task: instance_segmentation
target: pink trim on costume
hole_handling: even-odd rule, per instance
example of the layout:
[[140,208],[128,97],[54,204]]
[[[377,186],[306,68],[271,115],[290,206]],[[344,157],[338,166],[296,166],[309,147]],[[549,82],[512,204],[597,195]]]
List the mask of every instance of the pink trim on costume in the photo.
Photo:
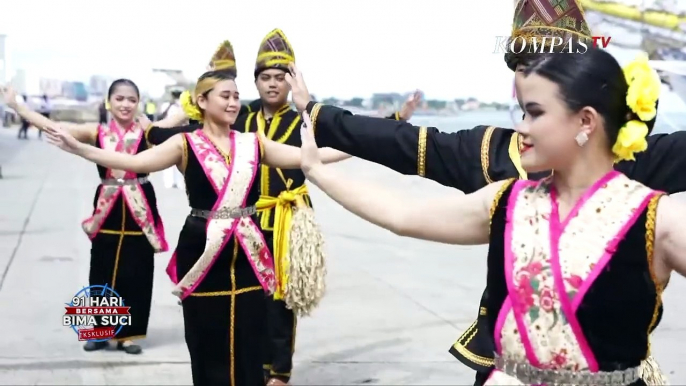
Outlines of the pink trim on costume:
[[551,185],[550,198],[552,208],[549,225],[550,229],[551,265],[556,290],[562,311],[566,318],[591,371],[595,372],[599,370],[598,364],[594,354],[587,341],[579,322],[566,289],[561,268],[559,252],[559,241],[571,219],[575,218],[582,207],[596,192],[613,179],[622,174],[613,170],[594,183],[582,196],[576,203],[563,222],[560,220],[559,207],[557,199],[557,193],[555,188]]
[[[161,249],[156,252],[164,252],[168,251],[168,243],[165,235],[161,217],[159,223],[155,223],[155,221],[152,215],[152,211],[148,201],[146,197],[143,193],[143,189],[140,183],[136,183],[137,187],[141,193],[143,200],[143,204],[145,207],[145,221],[140,220],[137,216],[131,216],[141,229],[144,229],[145,223],[146,222],[154,225],[155,236],[159,239]],[[131,212],[131,206],[125,193],[122,197],[126,203],[127,207]]]
[[[92,241],[97,235],[102,228],[106,219],[108,218],[111,212],[114,208],[114,205],[110,205],[106,212],[103,218],[104,219],[100,224],[96,226],[95,230],[92,232],[92,236],[86,232],[87,237]],[[112,199],[115,202],[122,193],[120,188],[115,194]],[[92,220],[94,216],[92,216],[82,221],[81,225]],[[101,192],[99,190],[98,194],[98,198],[96,200],[96,206],[94,210],[98,210],[97,206],[100,196]]]
[[558,214],[557,207],[553,207],[553,213],[551,213],[550,230],[551,266],[556,290],[561,309],[570,326],[571,329],[574,334],[580,349],[587,361],[590,371],[595,372],[599,371],[599,367],[595,356],[588,343],[575,313],[572,307],[571,302],[565,288],[560,262],[559,249],[559,241],[561,233],[560,226],[556,226],[556,221]]
[[[259,255],[258,258],[268,265],[269,262],[273,261],[273,257],[267,245],[267,243],[261,230],[254,222],[251,218],[247,218],[248,222],[246,226],[254,227],[264,246],[263,250],[259,251]],[[257,269],[256,263],[253,258],[248,258],[249,261],[260,283],[265,291],[269,293],[269,282],[270,278],[266,277]],[[254,159],[251,163],[253,167],[253,174],[250,182],[248,186],[251,187],[256,179],[259,162],[259,142],[255,139],[255,150]],[[246,248],[244,239],[239,232],[236,234],[239,242],[244,251],[248,254],[250,250]],[[245,194],[244,198],[241,206],[245,206],[249,194]],[[270,279],[275,281],[275,276]]]
[[605,249],[605,252],[586,279],[582,283],[572,302],[572,310],[576,313],[585,295],[600,274],[609,262],[616,251],[619,243],[624,237],[629,230],[635,223],[653,197],[660,193],[655,191],[650,194],[644,199],[636,210],[631,216],[629,220],[624,224],[615,237],[612,238]]
[[[188,288],[185,288],[181,296],[182,300],[191,294],[199,285],[204,279],[234,233],[240,219],[232,219],[231,226],[225,232],[224,238],[221,245],[206,268],[192,286]],[[212,211],[217,211],[221,205],[224,196],[232,178],[233,168],[235,162],[231,162],[228,166],[228,175],[223,186],[218,195],[218,198],[212,208]],[[231,141],[230,154],[235,160],[235,149],[234,132],[230,130],[229,137]],[[206,228],[206,232],[208,231],[211,221],[207,221]],[[206,174],[209,180],[212,180],[211,174]],[[247,193],[244,199],[244,203],[247,197]],[[207,137],[202,138],[207,141]],[[200,164],[204,166],[204,162]]]
[[[198,152],[193,143],[193,141],[187,141],[190,142],[197,157],[203,159],[199,159],[202,168],[204,172],[210,181],[211,184],[214,188],[217,194],[221,194],[222,187],[216,185],[216,181],[212,178],[209,170],[204,162],[207,157],[204,153]],[[199,129],[194,133],[204,140],[205,144],[210,152],[214,153],[220,160],[224,158],[221,154],[216,148],[212,142],[200,129]],[[233,137],[230,132],[229,136],[232,141],[230,151],[232,152],[231,155],[233,158]],[[222,163],[228,170],[228,174],[230,175],[232,166]]]
[[178,278],[177,267],[177,254],[176,250],[175,250],[166,268],[166,272],[170,279],[174,284],[178,284],[179,280]]
[[494,336],[496,349],[500,356],[502,354],[502,332],[508,314],[512,309],[512,305],[511,300],[509,294],[505,300],[498,314],[498,317],[496,321],[495,328]]
[[514,282],[514,265],[516,258],[512,249],[512,235],[513,229],[514,213],[520,191],[528,186],[535,185],[537,182],[522,180],[515,182],[508,198],[505,233],[505,243],[504,247],[505,261],[505,275],[508,291],[508,297],[511,301],[513,317],[514,316],[525,351],[530,364],[536,367],[541,367],[540,363],[536,355],[528,335],[525,324],[523,319],[523,315],[519,315],[517,311],[517,304],[519,300],[517,297],[517,288]]
[[613,170],[594,183],[582,196],[576,203],[563,222],[560,222],[559,213],[559,208],[557,198],[557,193],[555,187],[551,183],[550,192],[550,197],[553,210],[556,214],[553,218],[560,226],[560,231],[559,235],[561,236],[570,220],[577,216],[580,209],[598,190],[610,181],[620,175],[622,173]]

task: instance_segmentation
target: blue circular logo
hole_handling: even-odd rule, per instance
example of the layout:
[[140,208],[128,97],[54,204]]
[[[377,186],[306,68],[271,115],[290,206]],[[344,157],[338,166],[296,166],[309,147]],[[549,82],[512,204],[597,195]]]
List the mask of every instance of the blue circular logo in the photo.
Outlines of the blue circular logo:
[[[118,303],[117,306],[124,307],[125,305],[123,300],[119,294],[112,288],[107,285],[91,285],[82,289],[75,294],[70,302],[65,304],[70,307],[84,307],[84,304],[89,304],[93,303],[92,298],[118,299]],[[81,338],[80,330],[81,331],[93,329],[94,326],[89,324],[83,325],[75,324],[71,324],[72,330]],[[79,339],[94,342],[103,342],[111,340],[112,337],[101,339]],[[114,337],[121,331],[125,324],[120,324],[114,328]],[[101,318],[103,316],[95,315],[96,319]]]

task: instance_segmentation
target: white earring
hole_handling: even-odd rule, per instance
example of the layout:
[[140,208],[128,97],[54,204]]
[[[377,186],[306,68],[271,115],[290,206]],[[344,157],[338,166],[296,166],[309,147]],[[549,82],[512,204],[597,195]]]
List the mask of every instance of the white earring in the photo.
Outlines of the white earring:
[[580,132],[575,138],[576,141],[579,146],[582,147],[585,145],[588,140],[589,139],[587,134],[584,132]]

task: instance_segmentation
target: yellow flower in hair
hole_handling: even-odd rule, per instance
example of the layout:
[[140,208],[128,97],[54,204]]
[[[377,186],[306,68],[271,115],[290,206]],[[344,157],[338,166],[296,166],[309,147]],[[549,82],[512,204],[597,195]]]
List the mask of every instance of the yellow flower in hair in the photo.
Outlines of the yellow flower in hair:
[[624,67],[623,66],[623,70],[627,83],[627,84],[631,84],[634,79],[645,70],[646,67],[649,67],[649,59],[646,53],[640,53],[635,59]]
[[657,111],[656,105],[661,89],[661,84],[659,76],[655,70],[651,68],[648,62],[647,56],[641,56],[624,68],[624,73],[629,86],[626,99],[627,104],[636,115],[643,121],[649,121],[656,117]]
[[198,121],[202,121],[203,117],[202,113],[198,107],[193,100],[191,95],[189,91],[184,91],[180,97],[180,102],[182,106],[184,112],[188,118],[194,120]]
[[111,106],[108,100],[105,100],[105,107],[108,112],[111,108]]
[[616,156],[616,161],[627,160],[635,160],[634,153],[645,151],[648,145],[647,144],[646,137],[648,133],[648,128],[645,122],[636,120],[632,120],[628,122],[620,129],[617,140],[613,146],[612,151]]

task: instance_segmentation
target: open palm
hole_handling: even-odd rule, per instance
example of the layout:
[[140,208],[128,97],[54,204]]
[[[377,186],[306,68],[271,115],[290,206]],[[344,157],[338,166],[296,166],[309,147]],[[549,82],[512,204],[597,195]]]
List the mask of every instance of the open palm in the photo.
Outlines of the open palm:
[[80,149],[82,144],[73,137],[69,132],[58,126],[52,127],[46,127],[45,132],[47,139],[49,143],[54,145],[65,151],[73,154],[77,154]]
[[306,174],[316,167],[322,165],[321,158],[320,160],[319,152],[312,129],[312,123],[308,113],[304,111],[303,116],[303,123],[301,127],[301,170]]

